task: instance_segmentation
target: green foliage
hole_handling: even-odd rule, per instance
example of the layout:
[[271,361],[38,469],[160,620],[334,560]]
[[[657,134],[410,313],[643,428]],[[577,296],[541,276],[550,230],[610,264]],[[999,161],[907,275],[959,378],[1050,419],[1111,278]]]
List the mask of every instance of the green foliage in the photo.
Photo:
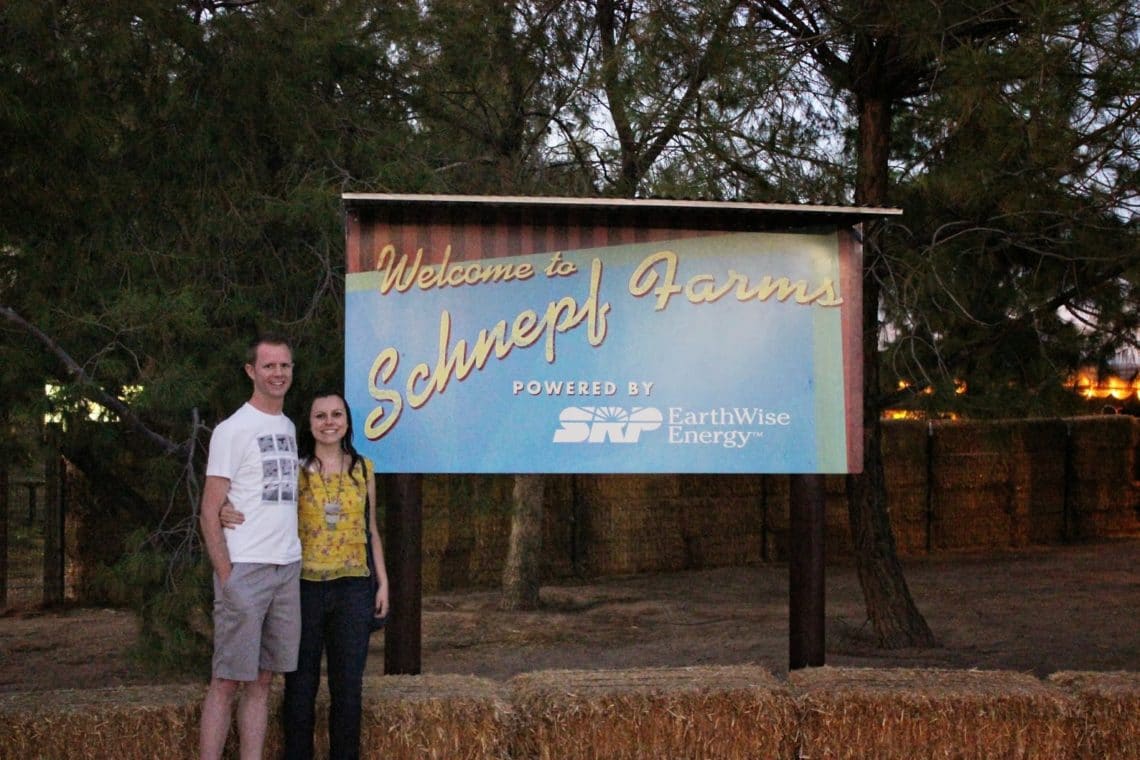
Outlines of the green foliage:
[[127,607],[135,611],[140,622],[140,633],[132,654],[141,667],[156,675],[187,675],[208,676],[212,649],[211,609],[212,605],[211,571],[207,562],[185,553],[174,554],[158,545],[143,531],[136,531],[126,542],[127,549],[120,560],[111,566],[102,568],[95,574],[92,593],[110,604]]
[[1076,408],[1076,399],[1065,386],[1080,365],[1109,355],[1135,336],[1138,318],[1135,300],[1129,300],[1140,261],[1135,225],[1128,221],[1137,201],[1136,192],[1112,166],[1136,166],[1134,128],[1120,120],[1140,83],[1136,63],[1138,38],[1136,10],[1122,3],[1044,4],[1023,8],[1017,33],[994,37],[943,56],[937,84],[899,119],[905,127],[900,154],[914,163],[895,193],[908,215],[889,237],[894,279],[884,291],[886,316],[894,338],[888,348],[888,384],[901,379],[918,388],[964,380],[967,393],[936,396],[937,404],[977,417],[1061,414]]
[[[22,437],[4,435],[4,450],[24,451],[37,440],[47,381],[61,387],[63,399],[133,395],[129,407],[152,432],[184,447],[176,456],[164,456],[123,421],[92,423],[78,404],[64,408],[68,457],[106,490],[91,494],[89,525],[101,517],[159,532],[193,513],[207,431],[192,427],[195,413],[207,428],[236,408],[250,393],[241,368],[246,343],[258,329],[279,329],[294,337],[298,364],[295,399],[314,387],[339,384],[342,364],[343,238],[339,193],[354,183],[400,175],[393,167],[410,131],[381,82],[386,79],[382,15],[361,24],[372,13],[367,3],[284,2],[203,16],[200,24],[180,5],[152,0],[133,2],[14,0],[0,7],[0,137],[7,147],[0,163],[0,304],[44,332],[50,345],[10,321],[0,321],[0,359],[5,431],[23,429]],[[139,610],[149,664],[199,670],[208,649],[208,569],[196,552],[136,541],[101,578],[98,593]],[[115,492],[132,491],[131,507],[124,510]],[[74,360],[84,375],[73,373],[60,356]]]

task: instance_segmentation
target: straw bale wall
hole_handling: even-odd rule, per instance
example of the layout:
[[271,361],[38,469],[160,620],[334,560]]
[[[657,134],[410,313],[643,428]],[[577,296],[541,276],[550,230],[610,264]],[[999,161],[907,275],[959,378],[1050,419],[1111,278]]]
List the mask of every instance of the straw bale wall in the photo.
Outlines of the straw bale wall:
[[898,550],[903,556],[927,551],[927,541],[930,529],[929,498],[931,438],[928,425],[923,423],[901,423],[896,421],[884,423],[882,442],[884,475],[887,486],[891,517]]
[[0,757],[28,759],[43,758],[87,758],[92,757],[189,759],[197,754],[191,737],[196,737],[203,689],[193,685],[163,686],[21,692],[0,695]]
[[[888,505],[898,551],[903,556],[948,550],[1026,546],[1140,533],[1140,419],[1124,414],[1062,419],[953,422],[885,421],[882,444]],[[660,475],[551,475],[546,478],[542,563],[546,580],[696,569],[786,560],[789,553],[790,478],[786,475]],[[423,588],[426,592],[499,585],[510,536],[512,475],[430,475],[423,478]],[[91,520],[90,515],[107,515],[107,507],[86,487],[79,471],[69,467],[67,518],[68,587],[81,601],[90,591],[90,570],[111,563],[122,551],[122,535],[138,524],[137,519]],[[848,522],[847,476],[825,475],[827,559],[847,558],[853,550]],[[385,505],[384,477],[380,477],[380,507]]]
[[[1136,530],[1137,510],[1136,484],[1140,479],[1140,458],[1137,453],[1140,446],[1140,424],[1125,425],[1115,424],[1116,416],[1107,416],[1099,418],[1088,418],[1072,426],[1073,476],[1070,486],[1074,520],[1074,531],[1079,537],[1127,534]],[[1131,495],[1133,510],[1120,509],[1121,499],[1113,485],[1121,475],[1132,480],[1133,487]]]
[[[953,422],[892,421],[884,423],[883,452],[888,508],[900,556],[978,548],[1020,547],[1140,533],[1140,419],[1122,414],[1062,419]],[[789,559],[790,478],[786,475],[660,475],[553,475],[546,478],[542,564],[545,580],[698,569]],[[510,540],[512,475],[430,475],[423,478],[423,591],[498,586]],[[121,551],[121,543],[91,530],[84,514],[103,514],[89,505],[68,504],[68,566],[80,598],[85,593],[85,570],[108,562],[108,546]],[[851,556],[846,475],[825,475],[826,551],[829,561]],[[67,490],[74,500],[89,498],[77,475]],[[131,520],[111,520],[118,525],[135,525]],[[380,506],[386,503],[382,476]]]
[[768,672],[755,666],[595,671],[544,671],[517,676],[511,680],[511,701],[516,715],[512,757],[548,760],[630,760],[640,758],[793,758],[798,714],[786,688]]
[[1076,716],[1080,729],[1077,733],[1077,756],[1091,758],[1117,758],[1121,760],[1140,760],[1140,674],[1128,672],[1091,672],[1063,671],[1049,676],[1049,682],[1073,695],[1076,701]]
[[[362,757],[401,760],[425,758],[471,760],[576,760],[580,758],[619,760],[770,758],[774,760],[861,758],[1012,758],[1135,760],[1140,757],[1140,673],[1061,672],[1044,679],[1017,672],[926,669],[818,668],[794,671],[782,680],[759,666],[747,665],[601,671],[538,671],[501,682],[466,676],[386,676],[365,679]],[[158,686],[0,694],[0,757],[68,759],[102,757],[176,760],[195,757],[203,685]],[[274,688],[266,756],[277,756],[281,749],[280,686]],[[318,695],[317,756],[327,747],[327,693]],[[237,757],[233,731],[226,757]]]
[[[115,758],[119,760],[190,760],[198,757],[198,734],[204,685],[176,685],[79,690],[37,691],[0,694],[0,757],[27,760],[65,760],[69,758]],[[428,675],[420,676],[365,677],[361,739],[367,757],[389,760],[468,760],[509,757],[512,734],[512,709],[501,695],[506,691],[502,684],[469,676]],[[284,749],[280,714],[283,692],[278,678],[270,697],[270,719],[263,756],[279,757]],[[323,685],[317,699],[315,742],[319,757],[328,756],[327,689]],[[238,757],[237,728],[231,729],[224,756]]]
[[[511,479],[504,477],[476,476],[434,476],[424,478],[423,497],[423,580],[425,589],[448,588],[467,585],[492,585],[498,581],[502,560],[505,556],[510,527]],[[377,498],[383,505],[384,499],[381,491]]]
[[800,756],[832,760],[874,758],[878,760],[910,760],[917,757],[990,758],[1074,758],[1079,741],[1074,697],[1029,675],[1009,672],[930,670],[873,670],[842,668],[817,668],[791,672],[788,680],[796,688],[802,712]]
[[934,549],[1015,547],[1061,540],[1065,481],[1066,426],[1061,420],[1027,421],[936,425],[930,438],[933,447],[931,528],[930,541]]
[[[1105,415],[1067,419],[955,422],[892,421],[884,424],[883,448],[888,504],[898,550],[902,556],[942,551],[1017,547],[1140,533],[1140,420],[1129,416]],[[786,560],[789,552],[790,477],[783,475],[559,475],[546,478],[543,561],[546,579],[673,571]],[[511,476],[425,476],[424,481],[424,590],[498,585],[510,530]],[[829,559],[848,557],[853,549],[848,523],[847,476],[825,475],[826,549]]]

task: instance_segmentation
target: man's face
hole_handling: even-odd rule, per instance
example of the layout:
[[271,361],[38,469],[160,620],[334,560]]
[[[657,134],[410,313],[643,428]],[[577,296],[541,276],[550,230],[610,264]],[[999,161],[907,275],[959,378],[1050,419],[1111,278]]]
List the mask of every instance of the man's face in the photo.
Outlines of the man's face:
[[253,391],[255,396],[282,401],[291,385],[293,369],[292,354],[288,346],[262,343],[257,347],[255,363],[244,366],[253,383]]

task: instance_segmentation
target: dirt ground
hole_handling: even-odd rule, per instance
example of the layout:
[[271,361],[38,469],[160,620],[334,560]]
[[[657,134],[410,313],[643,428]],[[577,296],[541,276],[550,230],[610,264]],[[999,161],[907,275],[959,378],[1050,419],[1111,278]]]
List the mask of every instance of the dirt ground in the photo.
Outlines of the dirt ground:
[[[748,664],[762,665],[781,677],[788,668],[788,568],[783,564],[618,578],[544,587],[540,612],[501,613],[495,591],[436,594],[423,599],[422,672],[470,674],[502,680],[520,672],[557,668],[585,669]],[[916,602],[940,642],[934,649],[878,650],[869,641],[861,592],[851,563],[832,564],[827,567],[827,665],[1004,669],[1043,675],[1062,670],[1140,670],[1140,537],[1073,546],[948,555],[904,560],[905,576]],[[128,654],[138,626],[130,612],[105,609],[74,609],[53,613],[11,612],[0,618],[0,692],[154,683]],[[383,635],[374,635],[369,670],[379,675],[383,668]]]

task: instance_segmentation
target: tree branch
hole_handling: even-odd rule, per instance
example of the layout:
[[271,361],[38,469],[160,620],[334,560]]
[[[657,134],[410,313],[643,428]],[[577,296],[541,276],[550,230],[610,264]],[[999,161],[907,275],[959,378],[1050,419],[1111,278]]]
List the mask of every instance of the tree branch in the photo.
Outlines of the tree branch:
[[[1088,281],[1076,284],[1060,292],[1049,300],[1013,319],[1007,320],[999,327],[987,333],[984,337],[961,347],[952,353],[940,359],[939,363],[946,369],[951,370],[975,351],[987,349],[995,345],[1012,333],[1037,319],[1040,315],[1050,313],[1067,304],[1092,289],[1098,288],[1122,275],[1129,268],[1131,261],[1123,260],[1102,271]],[[878,408],[883,409],[920,392],[921,387],[910,387],[878,396]]]
[[187,444],[176,443],[149,428],[124,402],[105,392],[61,346],[35,325],[29,322],[8,305],[0,305],[0,314],[8,321],[18,326],[37,340],[62,364],[68,376],[79,382],[85,393],[93,396],[92,400],[117,414],[133,430],[141,434],[165,454],[179,454]]

